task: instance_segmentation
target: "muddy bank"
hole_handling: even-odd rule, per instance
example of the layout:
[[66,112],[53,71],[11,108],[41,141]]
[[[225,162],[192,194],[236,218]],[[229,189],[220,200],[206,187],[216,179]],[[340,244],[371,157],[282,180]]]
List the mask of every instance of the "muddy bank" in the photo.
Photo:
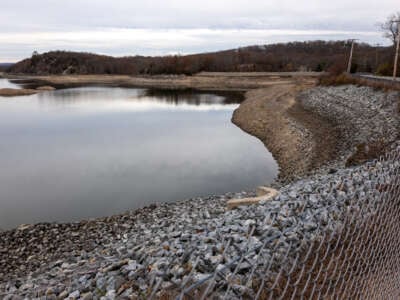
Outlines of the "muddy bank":
[[296,100],[296,95],[303,90],[311,88],[312,84],[286,84],[247,92],[246,99],[234,113],[232,119],[234,123],[245,131],[259,138],[273,154],[280,167],[280,181],[290,181],[303,176],[312,170],[321,166],[326,162],[335,158],[335,149],[339,138],[339,134],[330,122],[311,112],[304,109]]
[[22,89],[16,88],[18,89],[10,88],[0,88],[0,96],[7,97],[27,96],[47,91],[51,91],[55,90],[55,88],[50,86],[40,86],[40,84],[37,88],[36,86],[35,89],[31,88],[20,88]]
[[110,75],[78,75],[56,76],[48,76],[6,75],[11,80],[19,80],[20,83],[25,83],[28,87],[33,88],[44,85],[49,85],[58,88],[77,87],[81,86],[94,85],[124,87],[133,87],[175,89],[186,89],[190,88],[202,90],[226,90],[245,91],[251,89],[267,87],[272,85],[287,84],[294,82],[314,82],[319,73],[298,72],[298,73],[233,73],[202,73],[192,76],[177,75],[151,76],[140,76]]
[[[313,87],[309,84],[302,84],[279,85],[247,92],[246,99],[234,113],[232,120],[235,124],[247,132],[259,138],[273,154],[280,167],[280,181],[284,183],[296,180],[319,171],[328,173],[344,167],[357,156],[366,157],[358,163],[378,157],[387,147],[398,138],[399,126],[398,94],[378,92],[366,87],[347,86],[341,87]],[[375,149],[377,144],[381,150],[374,153],[369,153],[372,144]]]
[[23,96],[31,95],[35,94],[39,92],[38,90],[30,89],[18,89],[6,88],[2,88],[4,89],[0,89],[0,96],[6,97]]

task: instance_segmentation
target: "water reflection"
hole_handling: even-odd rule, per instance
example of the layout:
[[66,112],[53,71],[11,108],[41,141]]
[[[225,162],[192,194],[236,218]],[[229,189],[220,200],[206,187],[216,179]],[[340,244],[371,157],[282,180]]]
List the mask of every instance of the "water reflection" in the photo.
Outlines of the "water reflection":
[[258,140],[244,133],[230,122],[232,111],[239,104],[232,104],[222,95],[214,95],[210,93],[167,92],[164,96],[158,91],[135,89],[90,87],[52,91],[26,97],[0,98],[0,227],[7,228],[20,224],[47,221],[67,221],[113,214],[152,203],[174,201],[192,197],[248,189],[272,181],[277,172],[277,167],[271,156]]
[[16,89],[20,87],[15,83],[9,81],[5,79],[0,78],[0,89],[5,88],[12,88]]
[[154,97],[158,99],[158,101],[164,101],[171,104],[180,105],[183,103],[195,105],[208,104],[213,104],[217,103],[222,104],[235,104],[239,103],[243,101],[243,94],[239,93],[229,92],[215,92],[213,95],[207,92],[195,91],[189,89],[185,90],[169,90],[153,89],[144,90],[143,94],[138,97]]
[[89,111],[94,112],[101,110],[145,111],[154,110],[201,110],[205,111],[214,110],[231,110],[236,108],[243,98],[241,93],[227,93],[220,92],[216,94],[212,94],[208,92],[195,92],[191,90],[165,90],[165,96],[162,90],[142,89],[136,89],[101,87],[87,87],[83,88],[64,89],[45,93],[41,93],[37,95],[40,105],[50,107],[77,107],[81,110],[85,109]]

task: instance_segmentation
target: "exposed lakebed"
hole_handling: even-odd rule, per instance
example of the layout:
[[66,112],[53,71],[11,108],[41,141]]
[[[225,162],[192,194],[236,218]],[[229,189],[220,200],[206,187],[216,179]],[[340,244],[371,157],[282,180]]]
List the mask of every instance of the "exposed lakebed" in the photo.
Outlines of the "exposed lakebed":
[[[155,203],[175,201],[193,197],[252,189],[258,185],[270,183],[277,174],[277,165],[260,141],[242,131],[231,122],[232,111],[239,106],[240,97],[232,94],[186,91],[169,91],[104,87],[81,87],[44,92],[30,96],[0,99],[0,228],[9,228],[25,223],[60,221],[71,221],[113,214]],[[0,87],[14,87],[7,81],[0,78]]]

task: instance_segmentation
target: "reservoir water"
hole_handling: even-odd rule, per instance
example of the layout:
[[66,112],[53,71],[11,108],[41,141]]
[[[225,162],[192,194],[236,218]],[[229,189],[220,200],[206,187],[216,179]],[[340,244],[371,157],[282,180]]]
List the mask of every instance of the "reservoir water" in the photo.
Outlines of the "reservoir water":
[[[276,177],[278,167],[271,155],[259,140],[247,134],[230,122],[233,110],[238,107],[240,100],[236,95],[207,92],[136,89],[107,87],[84,87],[42,92],[33,96],[15,97],[0,97],[0,228],[11,228],[23,223],[76,221],[81,219],[111,215],[138,208],[154,203],[175,201],[201,196],[252,189],[261,184],[268,184]],[[4,79],[0,79],[0,88],[16,86]]]

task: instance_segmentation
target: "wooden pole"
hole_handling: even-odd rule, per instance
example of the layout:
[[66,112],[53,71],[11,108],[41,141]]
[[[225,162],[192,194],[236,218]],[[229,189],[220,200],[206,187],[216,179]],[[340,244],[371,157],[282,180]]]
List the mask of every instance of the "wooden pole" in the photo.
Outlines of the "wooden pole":
[[353,57],[354,45],[355,40],[353,39],[354,40],[350,40],[352,41],[350,55],[348,63],[347,72],[348,73],[352,72],[351,71],[352,61]]
[[379,49],[380,45],[378,42],[376,45],[376,50],[375,65],[375,72],[376,72],[378,68],[378,64],[379,58],[378,59],[379,53]]
[[396,80],[397,71],[398,59],[399,54],[400,36],[400,20],[398,20],[397,23],[397,27],[396,44],[396,49],[394,65],[393,74],[393,80]]

